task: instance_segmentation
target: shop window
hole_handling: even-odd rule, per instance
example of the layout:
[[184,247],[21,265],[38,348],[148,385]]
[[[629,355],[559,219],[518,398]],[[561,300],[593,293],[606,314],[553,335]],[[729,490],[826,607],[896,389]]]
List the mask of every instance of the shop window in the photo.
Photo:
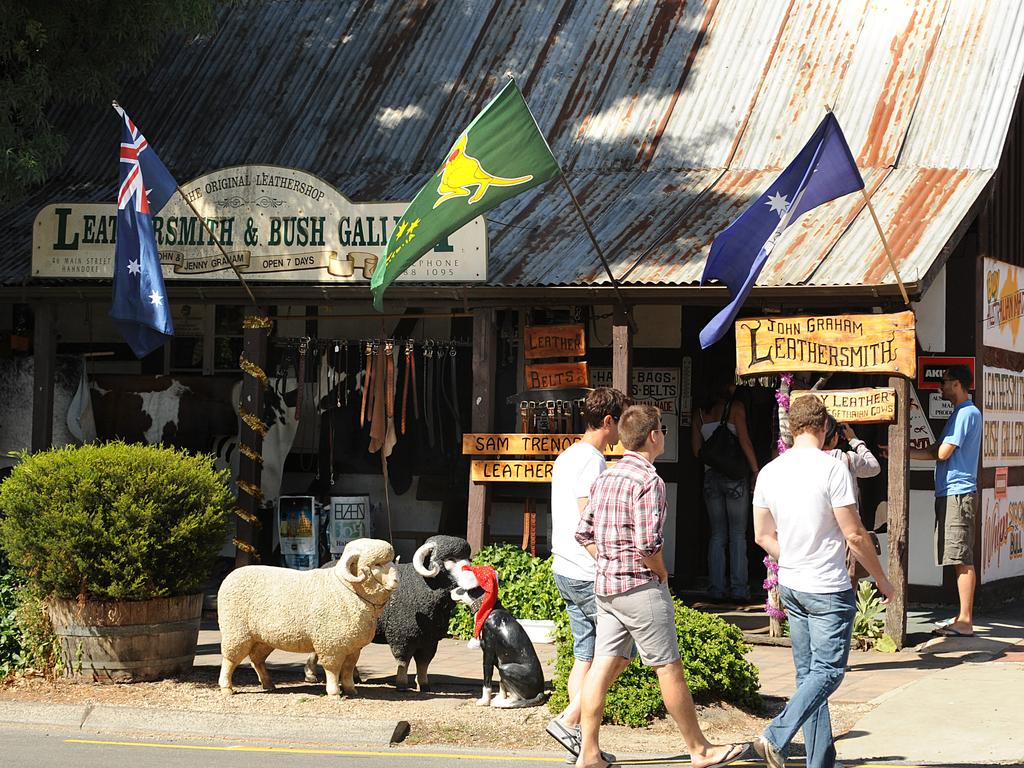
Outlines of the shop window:
[[237,372],[239,357],[243,348],[242,321],[244,317],[244,306],[215,306],[197,304],[172,306],[175,335],[167,346],[168,352],[167,367],[170,373],[187,373],[207,375]]
[[243,331],[242,327],[246,309],[242,306],[216,306],[215,311],[213,346],[213,373],[228,373],[237,372],[239,365],[238,361],[243,348]]

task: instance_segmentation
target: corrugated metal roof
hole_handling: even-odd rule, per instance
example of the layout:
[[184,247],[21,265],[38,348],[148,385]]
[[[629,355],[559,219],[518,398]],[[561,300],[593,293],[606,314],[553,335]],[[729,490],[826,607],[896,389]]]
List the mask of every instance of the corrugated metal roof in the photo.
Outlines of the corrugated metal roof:
[[[825,103],[833,105],[865,178],[906,280],[922,278],[963,222],[997,166],[1024,72],[1024,7],[1016,0],[679,0],[506,3],[499,0],[383,0],[373,3],[280,0],[224,7],[215,32],[207,38],[169,41],[153,66],[118,95],[180,180],[232,165],[258,162],[300,168],[324,178],[353,200],[410,199],[457,134],[510,74],[516,77],[617,273],[629,284],[693,284],[699,279],[710,243],[795,155],[821,119]],[[490,213],[490,282],[493,286],[606,284],[607,278],[561,185],[553,182],[510,201]],[[893,282],[861,196],[853,195],[809,212],[783,236],[759,281],[760,285],[840,285]],[[22,206],[0,213],[0,278],[15,283],[28,275],[32,217],[45,202],[110,198],[116,176],[117,117],[105,108],[57,110],[71,148],[64,169]]]

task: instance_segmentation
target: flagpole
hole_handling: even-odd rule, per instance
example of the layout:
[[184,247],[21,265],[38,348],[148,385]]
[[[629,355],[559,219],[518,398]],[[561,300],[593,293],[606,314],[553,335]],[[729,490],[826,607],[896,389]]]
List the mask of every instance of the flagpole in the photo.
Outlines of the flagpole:
[[[867,192],[865,187],[861,187],[861,191],[872,219],[882,242],[889,263],[896,280],[903,299],[906,305],[910,307],[911,303],[906,289],[897,268],[894,257],[885,235]],[[827,113],[833,113],[833,111],[827,102],[824,106]]]
[[891,268],[894,274],[904,301],[907,306],[911,306],[907,291],[898,271],[894,259],[893,255],[870,199],[867,194],[866,189],[862,188],[862,192],[868,209],[875,226],[881,239]]
[[631,332],[636,333],[637,329],[634,321],[621,294],[619,285],[611,270],[608,262],[569,184],[563,172],[559,169],[559,176],[572,201],[575,208],[611,282],[617,300],[630,327]]
[[177,188],[178,192],[200,222],[208,234],[210,238],[217,246],[225,260],[233,270],[249,297],[253,305],[257,305],[257,301],[239,269],[231,259],[220,241],[214,234],[204,216],[202,216],[189,199],[179,185]]

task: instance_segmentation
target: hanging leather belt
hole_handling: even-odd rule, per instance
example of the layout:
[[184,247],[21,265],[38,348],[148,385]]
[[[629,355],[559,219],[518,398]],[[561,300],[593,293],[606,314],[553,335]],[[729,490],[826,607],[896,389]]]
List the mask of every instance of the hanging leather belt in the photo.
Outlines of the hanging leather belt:
[[305,385],[305,376],[306,360],[310,338],[304,337],[299,341],[298,353],[297,376],[297,388],[295,412],[295,421],[299,421],[301,417]]
[[530,413],[527,401],[524,400],[519,402],[520,432],[523,433],[529,433],[530,429]]
[[433,385],[434,352],[432,340],[427,340],[424,350],[424,387],[425,391],[424,406],[424,414],[427,430],[428,445],[433,449],[435,442],[433,419],[433,404],[434,400]]
[[406,341],[405,356],[405,366],[403,386],[403,396],[401,420],[401,434],[405,434],[406,430],[407,410],[410,386],[410,378],[412,381],[412,394],[413,402],[414,420],[418,420],[419,416],[418,399],[416,381],[415,354],[413,341],[410,339]]
[[458,405],[457,382],[456,347],[454,341],[451,345],[449,353],[450,379],[450,398],[448,401],[450,405],[453,417],[454,434],[455,438],[454,443],[457,446],[461,445],[462,439],[460,414]]
[[372,375],[373,359],[371,343],[367,341],[365,349],[365,373],[363,383],[362,399],[360,415],[360,427],[364,427],[368,416],[368,405],[372,382]]
[[384,344],[385,366],[386,375],[385,384],[385,414],[388,419],[394,419],[395,375],[395,368],[394,347],[393,341],[387,340]]

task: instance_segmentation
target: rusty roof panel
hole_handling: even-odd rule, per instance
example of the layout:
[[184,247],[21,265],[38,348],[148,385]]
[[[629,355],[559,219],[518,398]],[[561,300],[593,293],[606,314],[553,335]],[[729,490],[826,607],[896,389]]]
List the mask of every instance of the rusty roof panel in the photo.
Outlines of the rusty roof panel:
[[[821,119],[824,103],[832,103],[908,269],[922,275],[956,232],[999,160],[1024,71],[1024,6],[1016,0],[691,0],[504,2],[493,0],[382,0],[372,3],[281,0],[272,3],[224,5],[212,35],[189,40],[171,36],[152,67],[129,82],[119,98],[179,180],[235,164],[273,164],[305,169],[337,187],[352,200],[411,199],[454,139],[509,74],[515,75],[620,277],[637,284],[686,284],[698,281],[710,243],[793,157]],[[553,181],[490,212],[490,283],[497,285],[599,284],[608,281],[563,189]],[[117,117],[108,107],[63,107],[52,113],[73,148],[60,172],[20,208],[0,212],[0,280],[22,280],[28,272],[31,220],[42,201],[106,199],[116,182]],[[783,237],[760,284],[852,284],[889,278],[880,268],[870,222],[853,196],[808,213]]]
[[900,165],[948,168],[993,169],[998,165],[1010,120],[1019,92],[1024,63],[1024,5],[1017,0],[992,0],[988,2],[953,2],[946,18],[938,45],[930,63],[915,118],[908,134]]
[[[504,285],[535,285],[539,275],[544,275],[544,284],[556,285],[605,283],[608,279],[593,246],[579,222],[578,215],[562,186],[551,183],[547,193],[521,195],[488,215],[492,254],[502,254],[490,263],[489,283]],[[638,256],[658,240],[713,181],[714,175],[704,171],[630,173],[574,174],[568,179],[617,278],[626,275]],[[530,227],[513,223],[526,220]]]
[[[990,171],[915,168],[893,170],[871,199],[904,283],[923,279],[934,261],[950,243],[950,239],[968,216],[975,202],[984,190],[992,175]],[[866,210],[844,233],[835,247],[810,280],[814,284],[833,285],[894,284],[895,280],[876,228]]]
[[702,39],[687,77],[680,90],[679,98],[666,125],[651,168],[723,168],[727,165],[775,49],[779,29],[785,19],[787,4],[783,2],[749,3],[740,2],[717,2],[707,30]]

